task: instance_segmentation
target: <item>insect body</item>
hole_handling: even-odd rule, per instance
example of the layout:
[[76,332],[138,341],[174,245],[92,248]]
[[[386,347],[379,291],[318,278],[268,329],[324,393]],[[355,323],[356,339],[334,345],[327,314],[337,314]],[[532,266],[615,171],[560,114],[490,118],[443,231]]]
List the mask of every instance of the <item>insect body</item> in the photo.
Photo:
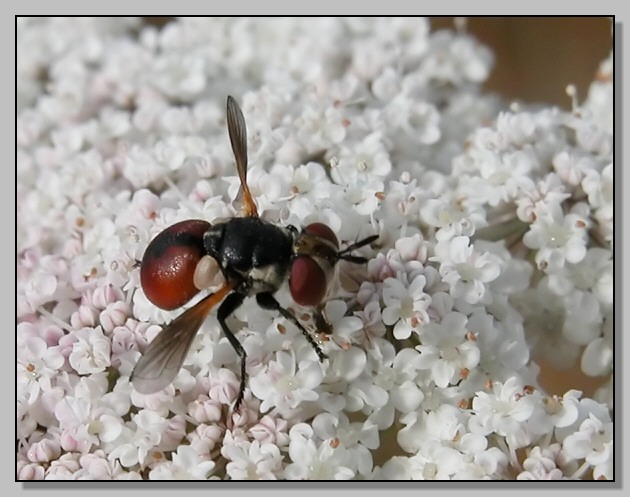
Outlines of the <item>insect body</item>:
[[241,359],[241,381],[235,409],[239,407],[243,399],[247,376],[245,366],[246,352],[226,323],[226,319],[243,303],[245,297],[254,296],[261,307],[278,312],[297,326],[323,362],[326,356],[309,333],[294,315],[280,305],[273,295],[287,279],[293,300],[300,305],[317,306],[325,299],[337,261],[342,260],[358,263],[366,262],[366,258],[351,255],[352,251],[374,241],[378,236],[370,236],[341,250],[336,235],[329,227],[321,223],[311,223],[300,231],[291,225],[284,227],[261,219],[247,184],[247,143],[245,121],[239,106],[231,96],[227,98],[228,131],[235,158],[243,196],[243,216],[212,225],[202,220],[183,221],[167,228],[149,243],[141,263],[141,284],[148,299],[158,307],[169,310],[181,307],[205,287],[198,282],[210,280],[219,270],[225,280],[217,291],[208,295],[168,324],[151,343],[132,371],[131,382],[140,393],[155,393],[170,384],[177,375],[197,331],[212,308],[218,305],[217,318],[222,330]]

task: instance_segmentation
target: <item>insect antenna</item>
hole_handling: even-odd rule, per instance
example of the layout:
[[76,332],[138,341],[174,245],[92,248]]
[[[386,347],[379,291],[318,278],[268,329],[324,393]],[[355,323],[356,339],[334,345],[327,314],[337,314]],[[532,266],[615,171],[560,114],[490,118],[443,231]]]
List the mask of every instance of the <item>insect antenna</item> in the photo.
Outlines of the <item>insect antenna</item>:
[[376,240],[380,235],[373,235],[350,245],[337,253],[337,259],[344,260],[355,263],[360,264],[367,262],[367,258],[360,256],[356,256],[349,254],[353,251],[359,248],[369,244]]

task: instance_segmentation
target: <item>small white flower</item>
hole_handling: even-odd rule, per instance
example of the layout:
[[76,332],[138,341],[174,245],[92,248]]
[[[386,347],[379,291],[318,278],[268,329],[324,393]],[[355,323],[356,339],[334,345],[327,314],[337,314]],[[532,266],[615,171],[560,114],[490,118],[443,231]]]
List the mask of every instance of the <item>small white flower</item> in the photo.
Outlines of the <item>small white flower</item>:
[[591,342],[600,336],[602,321],[602,315],[599,303],[593,293],[576,290],[565,299],[566,314],[562,332],[566,339],[578,345],[585,345]]
[[307,152],[312,153],[323,149],[327,149],[334,145],[342,142],[346,135],[346,129],[343,116],[340,110],[332,105],[325,108],[304,107],[302,114],[296,121],[297,128],[296,137],[303,143],[307,145]]
[[337,299],[333,299],[326,302],[324,309],[324,315],[334,334],[335,338],[342,339],[348,343],[353,343],[357,341],[358,336],[363,329],[361,319],[356,316],[347,316],[348,310],[348,306],[343,300]]
[[501,270],[500,259],[494,254],[487,252],[479,253],[475,251],[475,246],[470,244],[470,239],[465,236],[458,236],[447,242],[439,243],[436,247],[436,255],[434,259],[440,262],[439,272],[445,282],[450,285],[450,295],[455,298],[463,298],[466,303],[473,304],[489,301],[489,291],[486,285],[496,279],[500,274]]
[[419,452],[410,458],[411,474],[410,478],[414,480],[452,480],[456,474],[464,469],[466,462],[464,454],[453,448],[434,443],[426,447],[422,453]]
[[117,439],[123,431],[124,423],[120,415],[104,402],[104,396],[106,385],[102,380],[99,385],[94,381],[94,377],[88,377],[78,385],[72,395],[63,397],[55,404],[54,414],[65,434],[72,439],[74,443],[86,450],[99,442],[106,444],[110,443]]
[[486,435],[494,432],[501,436],[505,436],[514,433],[520,429],[521,424],[529,418],[534,411],[534,407],[528,396],[522,394],[523,388],[516,377],[512,377],[505,382],[493,381],[491,392],[479,391],[472,400],[473,415],[470,421],[470,432]]
[[475,342],[467,337],[467,331],[466,327],[467,319],[463,314],[453,312],[446,315],[440,323],[431,322],[422,328],[420,334],[422,344],[415,347],[421,354],[416,366],[420,369],[429,369],[431,377],[438,387],[443,388],[466,377],[469,371],[479,364],[480,351]]
[[609,480],[614,479],[613,468],[613,426],[610,422],[604,423],[591,413],[588,418],[582,422],[577,432],[566,437],[563,442],[562,449],[568,457],[576,459],[583,459],[593,466],[593,475],[596,479],[602,477]]
[[387,404],[389,397],[389,393],[382,387],[378,384],[376,379],[367,377],[363,374],[353,382],[344,393],[346,400],[346,409],[351,412],[355,412],[367,407],[377,410],[383,407]]
[[[356,176],[353,180],[344,186],[343,190],[337,190],[336,194],[333,198],[338,202],[353,206],[357,213],[361,215],[372,215],[378,207],[379,203],[378,193],[383,191],[384,185],[381,180],[370,175],[369,176],[361,174]],[[364,166],[358,165],[359,169]]]
[[566,151],[562,151],[553,158],[553,166],[555,171],[563,182],[573,187],[579,184],[587,173],[595,170],[596,165],[593,159],[589,156],[577,156]]
[[17,371],[19,390],[24,396],[24,400],[29,404],[34,403],[41,392],[50,389],[52,379],[63,365],[65,360],[58,346],[48,347],[44,339],[37,336],[29,336],[21,335],[18,331],[25,331],[25,327],[18,324]]
[[410,98],[400,94],[387,104],[384,110],[385,117],[390,125],[397,129],[401,130],[409,136],[423,144],[428,145],[434,143],[440,139],[440,116],[436,109],[432,104],[419,100]]
[[561,447],[559,444],[552,444],[551,446],[544,448],[536,446],[529,452],[527,457],[523,463],[523,471],[517,475],[517,480],[559,480],[564,479],[564,475],[562,469],[558,467],[558,462],[562,459],[560,455]]
[[291,480],[344,480],[351,479],[355,473],[346,465],[346,450],[341,446],[333,448],[329,442],[323,442],[317,445],[313,439],[296,438],[292,437],[289,446],[289,456],[292,462],[285,467],[284,478]]
[[603,376],[611,372],[613,365],[614,354],[613,327],[613,318],[609,315],[604,318],[604,322],[602,326],[603,332],[601,336],[591,341],[584,349],[581,359],[581,368],[583,372],[590,376]]
[[537,182],[531,181],[524,182],[521,186],[521,191],[518,197],[515,201],[517,206],[516,214],[519,219],[524,222],[531,223],[535,221],[537,217],[537,212],[542,209],[544,204],[555,204],[560,205],[562,202],[571,197],[570,193],[566,191],[566,187],[555,173],[550,173]]
[[429,319],[427,312],[431,299],[425,291],[426,278],[423,274],[419,274],[407,285],[395,278],[388,278],[384,281],[382,294],[385,307],[382,312],[383,322],[387,325],[394,325],[394,337],[399,340],[407,339],[413,332],[418,333],[420,327],[428,323]]
[[296,365],[293,353],[281,351],[276,353],[276,361],[271,361],[265,370],[250,379],[250,387],[254,395],[262,400],[260,409],[263,413],[272,407],[277,407],[282,410],[295,408],[303,401],[313,401],[318,398],[318,394],[315,390],[321,383],[323,376],[321,366],[317,361],[305,360]]
[[226,466],[226,472],[231,479],[238,480],[276,480],[282,471],[282,458],[278,446],[271,443],[260,442],[255,439],[252,443],[240,444],[224,445],[221,450],[221,454],[229,461]]
[[423,452],[426,448],[452,441],[465,431],[463,414],[457,407],[447,404],[442,404],[438,409],[413,411],[401,417],[401,422],[406,425],[398,432],[397,439],[402,449],[410,453]]
[[537,250],[536,259],[539,268],[548,272],[552,272],[562,268],[566,262],[573,263],[578,263],[583,260],[586,254],[586,245],[588,221],[578,214],[571,214],[564,215],[560,206],[555,203],[538,212],[538,216],[527,233],[523,236],[523,241],[527,247]]
[[[338,155],[339,163],[332,171],[333,179],[339,184],[348,186],[355,184],[356,180],[362,178],[374,178],[374,180],[382,179],[390,173],[392,166],[388,152],[383,142],[383,134],[375,131],[367,136],[352,149],[342,147]],[[381,188],[374,191],[382,191],[382,186]]]
[[581,395],[581,392],[574,390],[569,390],[560,398],[554,397],[543,399],[545,410],[550,417],[554,425],[561,428],[572,425],[578,418],[579,410],[579,399]]
[[149,474],[149,479],[154,480],[206,480],[215,467],[215,462],[204,458],[191,447],[186,445],[180,445],[172,457],[172,462],[166,462],[155,465]]
[[[393,409],[406,413],[416,410],[421,404],[424,399],[424,392],[418,384],[417,377],[421,362],[420,355],[410,348],[404,348],[394,357],[392,363],[387,357],[382,357],[376,370],[376,384],[389,393],[389,402],[381,409],[392,410],[389,414],[393,418]],[[372,419],[381,419],[385,413],[372,414]],[[379,429],[384,428],[379,422]]]
[[614,170],[613,162],[604,167],[600,173],[594,168],[588,170],[582,180],[581,185],[584,191],[588,196],[589,204],[594,208],[600,210],[602,217],[612,220],[613,214],[614,186],[613,181]]
[[430,225],[439,228],[436,234],[436,239],[441,242],[460,236],[464,236],[468,237],[472,236],[476,228],[483,227],[486,223],[484,214],[481,210],[472,206],[462,206],[460,201],[456,198],[449,199],[446,195],[439,198],[427,200],[421,208],[420,213],[423,220]]

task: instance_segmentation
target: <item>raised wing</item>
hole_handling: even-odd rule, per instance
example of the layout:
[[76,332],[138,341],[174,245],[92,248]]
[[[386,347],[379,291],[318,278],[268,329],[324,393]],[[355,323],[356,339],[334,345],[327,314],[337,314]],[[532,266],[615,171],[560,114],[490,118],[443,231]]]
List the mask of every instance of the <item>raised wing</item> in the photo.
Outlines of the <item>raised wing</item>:
[[240,180],[243,197],[243,216],[258,216],[256,205],[246,181],[248,160],[247,153],[247,135],[245,119],[239,106],[233,97],[227,96],[227,121],[228,131],[233,152],[235,157],[238,175]]

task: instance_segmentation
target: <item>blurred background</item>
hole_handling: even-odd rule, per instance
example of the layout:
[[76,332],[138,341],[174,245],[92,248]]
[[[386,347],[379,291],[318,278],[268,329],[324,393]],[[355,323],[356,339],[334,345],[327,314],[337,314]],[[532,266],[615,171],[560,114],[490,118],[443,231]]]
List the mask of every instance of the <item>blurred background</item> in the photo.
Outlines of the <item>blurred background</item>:
[[[571,102],[565,91],[567,84],[574,84],[578,91],[578,101],[583,100],[601,62],[608,57],[612,48],[612,19],[606,16],[594,17],[429,17],[432,30],[446,29],[453,30],[458,22],[465,21],[467,31],[493,51],[495,58],[494,68],[483,89],[489,92],[495,92],[507,100],[518,99],[526,102],[556,105],[566,109],[570,108]],[[161,27],[171,21],[173,17],[145,17],[146,23]]]
[[[556,105],[566,109],[570,108],[571,102],[565,91],[567,85],[573,83],[578,91],[578,101],[583,101],[600,64],[610,54],[613,42],[612,31],[612,19],[607,17],[466,17],[466,30],[495,53],[495,64],[492,72],[484,87],[486,91],[495,92],[508,100],[517,98],[526,102]],[[432,17],[431,22],[432,29],[453,29],[454,17]]]

